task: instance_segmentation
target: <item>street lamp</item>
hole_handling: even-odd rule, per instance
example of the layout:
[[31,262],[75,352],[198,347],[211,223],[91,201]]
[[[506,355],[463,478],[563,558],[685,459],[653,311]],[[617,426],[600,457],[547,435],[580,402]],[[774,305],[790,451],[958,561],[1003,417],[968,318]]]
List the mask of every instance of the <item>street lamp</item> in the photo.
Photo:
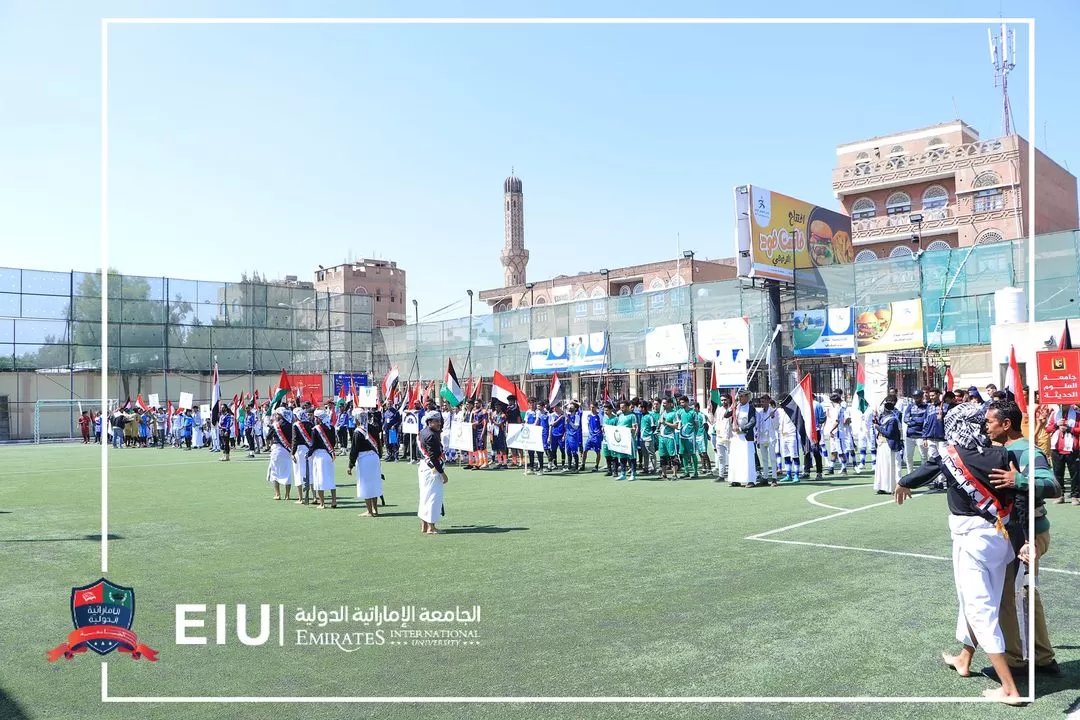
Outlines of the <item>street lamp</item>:
[[911,242],[918,245],[921,251],[921,225],[923,221],[923,217],[922,214],[913,214],[909,216],[909,221],[914,224],[915,224],[916,228],[915,232],[911,235]]
[[525,288],[529,291],[530,295],[529,312],[529,338],[531,342],[533,332],[533,317],[534,313],[533,308],[534,301],[533,290],[535,286],[535,283],[530,282],[525,284]]
[[693,262],[694,256],[694,250],[685,250],[682,254],[684,259],[690,260],[690,278],[688,286],[689,304],[690,344],[688,362],[689,370],[693,379],[694,395],[696,401],[697,398],[696,378],[694,376],[697,357],[694,339],[694,305],[693,298],[694,266]]

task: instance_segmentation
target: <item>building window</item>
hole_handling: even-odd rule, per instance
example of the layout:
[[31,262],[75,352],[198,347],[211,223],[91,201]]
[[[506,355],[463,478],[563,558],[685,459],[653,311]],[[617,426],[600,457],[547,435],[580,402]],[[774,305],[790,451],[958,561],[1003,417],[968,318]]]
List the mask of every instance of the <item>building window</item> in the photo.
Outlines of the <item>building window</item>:
[[948,242],[941,240],[937,240],[927,245],[926,251],[929,252],[952,250]]
[[591,297],[593,300],[593,309],[592,311],[595,316],[602,316],[606,315],[607,296],[601,288],[594,288],[591,293]]
[[390,303],[395,303],[396,299],[395,295],[391,294],[390,299],[389,298]]
[[382,291],[378,290],[376,291],[375,300],[377,302],[381,302],[382,300],[381,292]]
[[899,155],[903,155],[907,153],[902,145],[895,145],[891,147],[889,154],[892,156]]
[[650,282],[649,289],[650,292],[654,292],[665,289],[665,284],[663,280],[658,278],[655,278]]
[[669,282],[669,286],[673,288],[684,286],[685,282],[681,275],[674,275]]
[[922,196],[922,210],[925,211],[939,209],[944,209],[948,204],[949,199],[948,192],[945,188],[939,185],[934,185],[926,189]]
[[639,295],[643,294],[644,290],[644,283],[638,283],[634,285],[632,293],[634,295]]
[[576,317],[586,317],[588,313],[588,307],[587,296],[584,290],[579,290],[574,297],[574,308]]
[[927,155],[932,159],[941,159],[945,154],[947,145],[941,138],[935,137],[930,140],[927,146]]
[[625,285],[620,288],[618,293],[620,297],[629,297],[632,293],[632,289],[630,285]]
[[972,185],[973,189],[988,188],[1002,184],[999,177],[995,172],[988,171],[980,174],[976,177]]
[[896,245],[889,253],[889,258],[902,258],[911,257],[913,254],[911,249],[905,245]]
[[363,295],[365,296],[369,294],[365,287],[361,286],[357,286],[354,291],[354,294],[359,295]]
[[986,244],[1002,242],[1003,241],[1003,237],[1001,233],[995,230],[988,230],[979,235],[976,240],[976,244]]
[[891,148],[889,155],[888,166],[891,169],[898,169],[904,167],[906,164],[906,152],[902,145],[896,145]]
[[872,199],[866,198],[860,198],[852,205],[852,219],[855,220],[873,218],[876,213],[876,206]]
[[886,207],[888,215],[895,215],[901,213],[909,213],[911,209],[911,201],[909,196],[903,192],[896,192],[889,196],[886,203]]
[[855,263],[868,262],[879,259],[873,250],[862,250],[855,256],[854,261]]
[[1004,209],[1005,204],[1004,193],[1000,187],[976,191],[974,198],[974,212],[979,213],[991,212]]

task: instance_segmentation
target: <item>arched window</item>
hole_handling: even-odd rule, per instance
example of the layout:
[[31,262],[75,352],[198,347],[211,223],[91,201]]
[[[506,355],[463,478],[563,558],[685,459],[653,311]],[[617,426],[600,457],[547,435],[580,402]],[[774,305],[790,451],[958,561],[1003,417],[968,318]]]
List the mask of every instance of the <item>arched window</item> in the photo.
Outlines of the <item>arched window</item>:
[[633,288],[633,295],[639,295],[643,294],[644,290],[644,283],[636,283]]
[[629,285],[625,285],[619,288],[619,297],[629,297],[632,293],[632,289]]
[[999,186],[1000,178],[996,173],[987,171],[977,176],[974,181],[972,186],[975,191],[973,210],[977,213],[990,212],[1004,209],[1005,203],[1004,190]]
[[537,298],[535,302],[535,305],[540,306],[538,305],[543,305],[547,304],[547,301],[545,297],[541,296],[542,297]]
[[911,257],[913,254],[911,249],[905,245],[896,245],[889,253],[889,258],[894,258]]
[[903,155],[907,153],[902,145],[895,145],[891,147],[889,154],[892,155]]
[[653,292],[665,289],[665,284],[663,280],[659,278],[654,278],[649,285],[649,291]]
[[934,137],[927,144],[928,148],[931,148],[939,146],[944,146],[945,144],[943,140],[938,137]]
[[898,169],[904,167],[906,164],[906,152],[902,145],[894,145],[890,150],[888,164],[889,168],[894,169]]
[[855,263],[868,262],[879,259],[873,250],[861,250],[855,257],[854,260]]
[[669,282],[669,286],[673,288],[684,286],[685,282],[681,275],[676,275],[671,278]]
[[987,230],[979,235],[976,240],[976,244],[985,244],[1001,242],[1003,241],[1003,237],[1001,233],[995,230]]
[[922,211],[945,208],[948,204],[949,197],[948,192],[945,188],[939,185],[934,185],[929,187],[923,192],[922,199]]
[[892,215],[911,212],[911,201],[909,196],[903,192],[896,192],[888,197],[886,204],[887,214]]
[[876,213],[876,206],[872,199],[863,197],[856,200],[852,207],[852,219],[855,220],[873,218]]
[[941,240],[936,240],[928,245],[926,249],[927,252],[944,251],[952,249],[948,242]]
[[602,316],[606,315],[607,299],[607,294],[600,288],[598,287],[593,289],[590,295],[593,301],[593,314],[596,316]]
[[369,294],[364,286],[358,286],[353,290],[354,294],[359,295],[365,296]]

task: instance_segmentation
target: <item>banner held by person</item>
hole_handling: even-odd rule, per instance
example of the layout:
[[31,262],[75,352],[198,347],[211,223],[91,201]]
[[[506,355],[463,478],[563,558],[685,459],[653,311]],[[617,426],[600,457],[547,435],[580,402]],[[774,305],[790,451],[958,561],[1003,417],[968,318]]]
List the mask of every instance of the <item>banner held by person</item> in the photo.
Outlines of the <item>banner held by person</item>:
[[507,444],[509,448],[537,452],[542,452],[544,448],[542,432],[539,426],[524,424],[507,424]]
[[603,427],[605,440],[610,451],[629,455],[633,455],[633,440],[631,431],[627,428],[623,427],[606,425]]

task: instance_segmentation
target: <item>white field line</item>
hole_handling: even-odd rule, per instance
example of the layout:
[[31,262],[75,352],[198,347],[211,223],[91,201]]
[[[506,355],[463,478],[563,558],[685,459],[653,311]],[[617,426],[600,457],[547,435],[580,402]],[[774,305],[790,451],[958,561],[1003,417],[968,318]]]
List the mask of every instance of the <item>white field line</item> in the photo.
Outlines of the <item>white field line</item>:
[[872,483],[862,483],[855,485],[840,487],[830,488],[812,493],[805,499],[811,504],[823,508],[840,511],[847,508],[833,506],[816,501],[816,497],[822,494],[832,492],[857,488],[861,488],[872,487]]

